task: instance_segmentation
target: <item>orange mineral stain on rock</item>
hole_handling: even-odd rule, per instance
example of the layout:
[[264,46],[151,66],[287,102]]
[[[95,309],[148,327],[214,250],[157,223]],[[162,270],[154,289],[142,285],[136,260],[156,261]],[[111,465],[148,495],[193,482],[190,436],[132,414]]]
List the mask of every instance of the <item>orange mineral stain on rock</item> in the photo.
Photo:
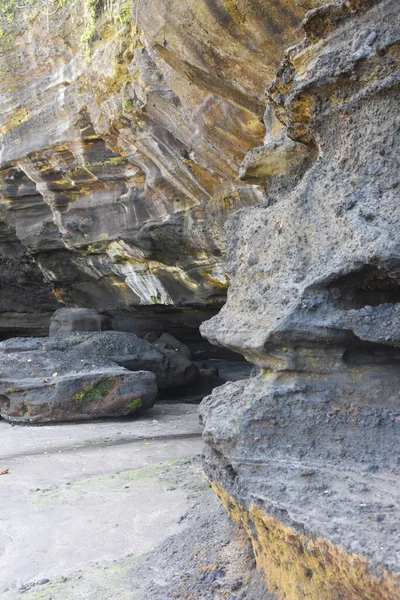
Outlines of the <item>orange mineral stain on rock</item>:
[[285,525],[274,517],[265,514],[259,506],[253,504],[248,508],[236,502],[234,498],[229,496],[219,483],[211,482],[212,487],[232,518],[240,527],[244,527],[252,542],[258,569],[263,571],[269,590],[281,600],[361,600],[396,600],[400,598],[400,578],[376,567],[372,576],[372,565],[364,558],[355,554],[349,554],[341,548],[322,538],[310,538],[298,531]]

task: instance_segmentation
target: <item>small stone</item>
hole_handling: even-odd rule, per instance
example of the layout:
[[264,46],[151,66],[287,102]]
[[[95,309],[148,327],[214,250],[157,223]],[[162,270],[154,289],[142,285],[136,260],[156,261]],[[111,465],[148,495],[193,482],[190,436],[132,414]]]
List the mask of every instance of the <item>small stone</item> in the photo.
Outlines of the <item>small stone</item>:
[[180,524],[183,520],[187,518],[187,516],[189,515],[185,514],[183,515],[177,520],[177,524]]
[[316,470],[312,469],[304,471],[299,475],[302,477],[309,477],[314,475],[318,472]]
[[375,464],[372,464],[368,466],[366,470],[368,471],[366,472],[377,472],[379,470],[379,466]]
[[377,33],[374,31],[370,33],[366,41],[366,45],[368,46],[372,46],[375,42],[377,38]]

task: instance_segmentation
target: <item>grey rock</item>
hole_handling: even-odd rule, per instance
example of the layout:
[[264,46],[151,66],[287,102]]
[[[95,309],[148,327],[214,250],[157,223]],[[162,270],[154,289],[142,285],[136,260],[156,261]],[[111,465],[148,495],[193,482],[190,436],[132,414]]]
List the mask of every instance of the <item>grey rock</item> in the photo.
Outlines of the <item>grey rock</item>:
[[366,45],[371,46],[374,44],[377,38],[377,34],[374,30],[373,32],[371,32],[367,38],[366,43]]
[[150,332],[142,336],[144,337],[142,338],[151,343],[153,343],[157,342],[159,336],[154,332]]
[[98,313],[95,309],[77,308],[64,308],[56,310],[51,319],[49,335],[51,337],[60,333],[102,331],[105,327],[105,318]]
[[[190,360],[173,350],[168,350],[166,342],[152,344],[139,338],[133,334],[118,332],[107,332],[108,336],[104,335],[100,338],[96,338],[95,342],[103,353],[121,366],[131,370],[150,370],[156,374],[159,388],[176,387],[182,386],[192,382],[198,377],[198,369]],[[107,338],[106,344],[102,341]]]
[[163,333],[158,340],[158,343],[165,344],[165,347],[170,350],[173,350],[180,353],[183,356],[190,360],[192,359],[192,354],[188,346],[184,344],[177,339],[173,336],[167,333]]
[[199,377],[199,370],[195,364],[185,357],[173,350],[166,349],[162,349],[161,352],[168,360],[168,368],[165,372],[162,379],[160,381],[160,388],[174,387],[173,388],[187,385],[196,381]]
[[[275,79],[267,88],[268,100],[291,141],[308,146],[311,160],[296,178],[289,164],[286,173],[272,171],[265,178],[265,205],[246,208],[231,216],[226,227],[228,265],[231,281],[226,305],[200,329],[211,342],[241,353],[257,367],[252,378],[219,386],[200,406],[206,445],[205,470],[231,512],[244,523],[255,544],[259,564],[265,564],[271,587],[284,597],[309,595],[308,580],[317,582],[316,573],[292,579],[301,558],[286,566],[273,555],[296,556],[313,554],[320,538],[342,550],[344,563],[351,570],[353,551],[365,560],[365,580],[358,579],[358,595],[392,600],[400,598],[399,517],[397,449],[400,437],[400,363],[399,336],[400,264],[398,229],[400,210],[398,199],[399,146],[398,72],[390,53],[398,54],[400,31],[398,4],[392,0],[365,3],[339,2],[311,10],[304,23],[307,38],[287,52]],[[353,597],[353,585],[343,581],[338,555],[330,564],[330,586],[335,579],[335,595]],[[249,154],[249,167],[256,156],[267,158],[269,166],[275,164],[271,155],[277,138],[268,130],[263,152]],[[283,546],[264,532],[283,525],[292,529]],[[320,575],[316,598],[332,598],[332,588],[325,584],[324,571],[313,565]],[[379,39],[381,51],[375,50],[374,39]],[[379,526],[371,524],[377,514]]]
[[[25,423],[39,423],[84,420],[103,417],[118,417],[132,414],[140,409],[150,408],[154,403],[157,393],[156,377],[153,373],[142,371],[132,373],[119,367],[93,366],[80,372],[64,370],[61,375],[56,371],[52,372],[54,368],[53,356],[50,364],[40,364],[42,376],[8,377],[2,376],[0,380],[0,416],[10,421]],[[10,369],[19,367],[19,356],[8,355],[7,363]],[[48,377],[42,377],[45,372]],[[35,366],[33,358],[31,364]]]
[[198,369],[189,360],[173,351],[161,352],[153,345],[132,334],[108,331],[104,332],[78,332],[56,335],[50,338],[14,338],[0,343],[0,415],[10,421],[29,422],[45,422],[94,418],[108,416],[122,416],[153,405],[159,388],[175,387],[193,382],[198,376]]

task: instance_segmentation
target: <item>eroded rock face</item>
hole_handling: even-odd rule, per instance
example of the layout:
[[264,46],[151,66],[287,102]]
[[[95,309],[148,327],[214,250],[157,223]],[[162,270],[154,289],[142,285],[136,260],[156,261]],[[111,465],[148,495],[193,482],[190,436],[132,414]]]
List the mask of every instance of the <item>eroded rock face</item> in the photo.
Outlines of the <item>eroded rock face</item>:
[[[230,219],[227,231],[229,269],[232,280],[225,307],[201,329],[209,340],[241,352],[260,369],[250,381],[229,383],[213,392],[201,405],[208,451],[205,468],[216,490],[235,519],[244,524],[253,541],[258,564],[265,572],[269,589],[282,599],[400,599],[398,517],[400,380],[398,340],[398,305],[400,290],[398,171],[398,115],[400,24],[397,1],[341,2],[311,11],[305,21],[306,40],[288,51],[267,93],[269,130],[264,146],[248,154],[240,174],[265,185],[265,205],[243,209]],[[286,173],[279,172],[273,152],[284,158]]]
[[31,271],[22,273],[9,294],[15,309],[0,305],[1,312],[37,312],[36,305],[27,308],[23,301],[27,280],[41,280],[35,295],[43,312],[50,293],[67,305],[94,308],[116,315],[115,328],[123,328],[123,313],[137,306],[195,307],[210,310],[223,304],[227,286],[223,226],[229,212],[261,201],[260,187],[237,180],[237,170],[247,151],[263,141],[264,83],[271,78],[285,48],[300,36],[300,22],[307,9],[322,2],[310,1],[301,6],[289,0],[232,2],[224,0],[210,0],[129,2],[121,0],[90,2],[73,0],[17,3],[12,0],[0,9],[0,221],[33,260]]

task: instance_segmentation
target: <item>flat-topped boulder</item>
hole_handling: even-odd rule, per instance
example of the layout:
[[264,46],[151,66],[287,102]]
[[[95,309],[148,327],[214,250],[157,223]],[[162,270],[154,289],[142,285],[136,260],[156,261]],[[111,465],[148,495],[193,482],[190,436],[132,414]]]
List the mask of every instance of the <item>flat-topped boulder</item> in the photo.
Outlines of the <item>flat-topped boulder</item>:
[[111,368],[106,370],[62,375],[55,374],[50,378],[2,379],[0,383],[0,415],[7,420],[15,422],[37,423],[84,420],[105,417],[122,417],[153,406],[158,391],[154,374],[146,371],[130,372],[122,368]]
[[113,416],[122,416],[153,406],[159,387],[174,387],[192,382],[198,375],[198,369],[186,358],[175,352],[160,349],[130,333],[110,332],[77,332],[57,335],[50,338],[13,338],[0,343],[0,416],[11,421],[28,422],[43,422],[77,420]]

